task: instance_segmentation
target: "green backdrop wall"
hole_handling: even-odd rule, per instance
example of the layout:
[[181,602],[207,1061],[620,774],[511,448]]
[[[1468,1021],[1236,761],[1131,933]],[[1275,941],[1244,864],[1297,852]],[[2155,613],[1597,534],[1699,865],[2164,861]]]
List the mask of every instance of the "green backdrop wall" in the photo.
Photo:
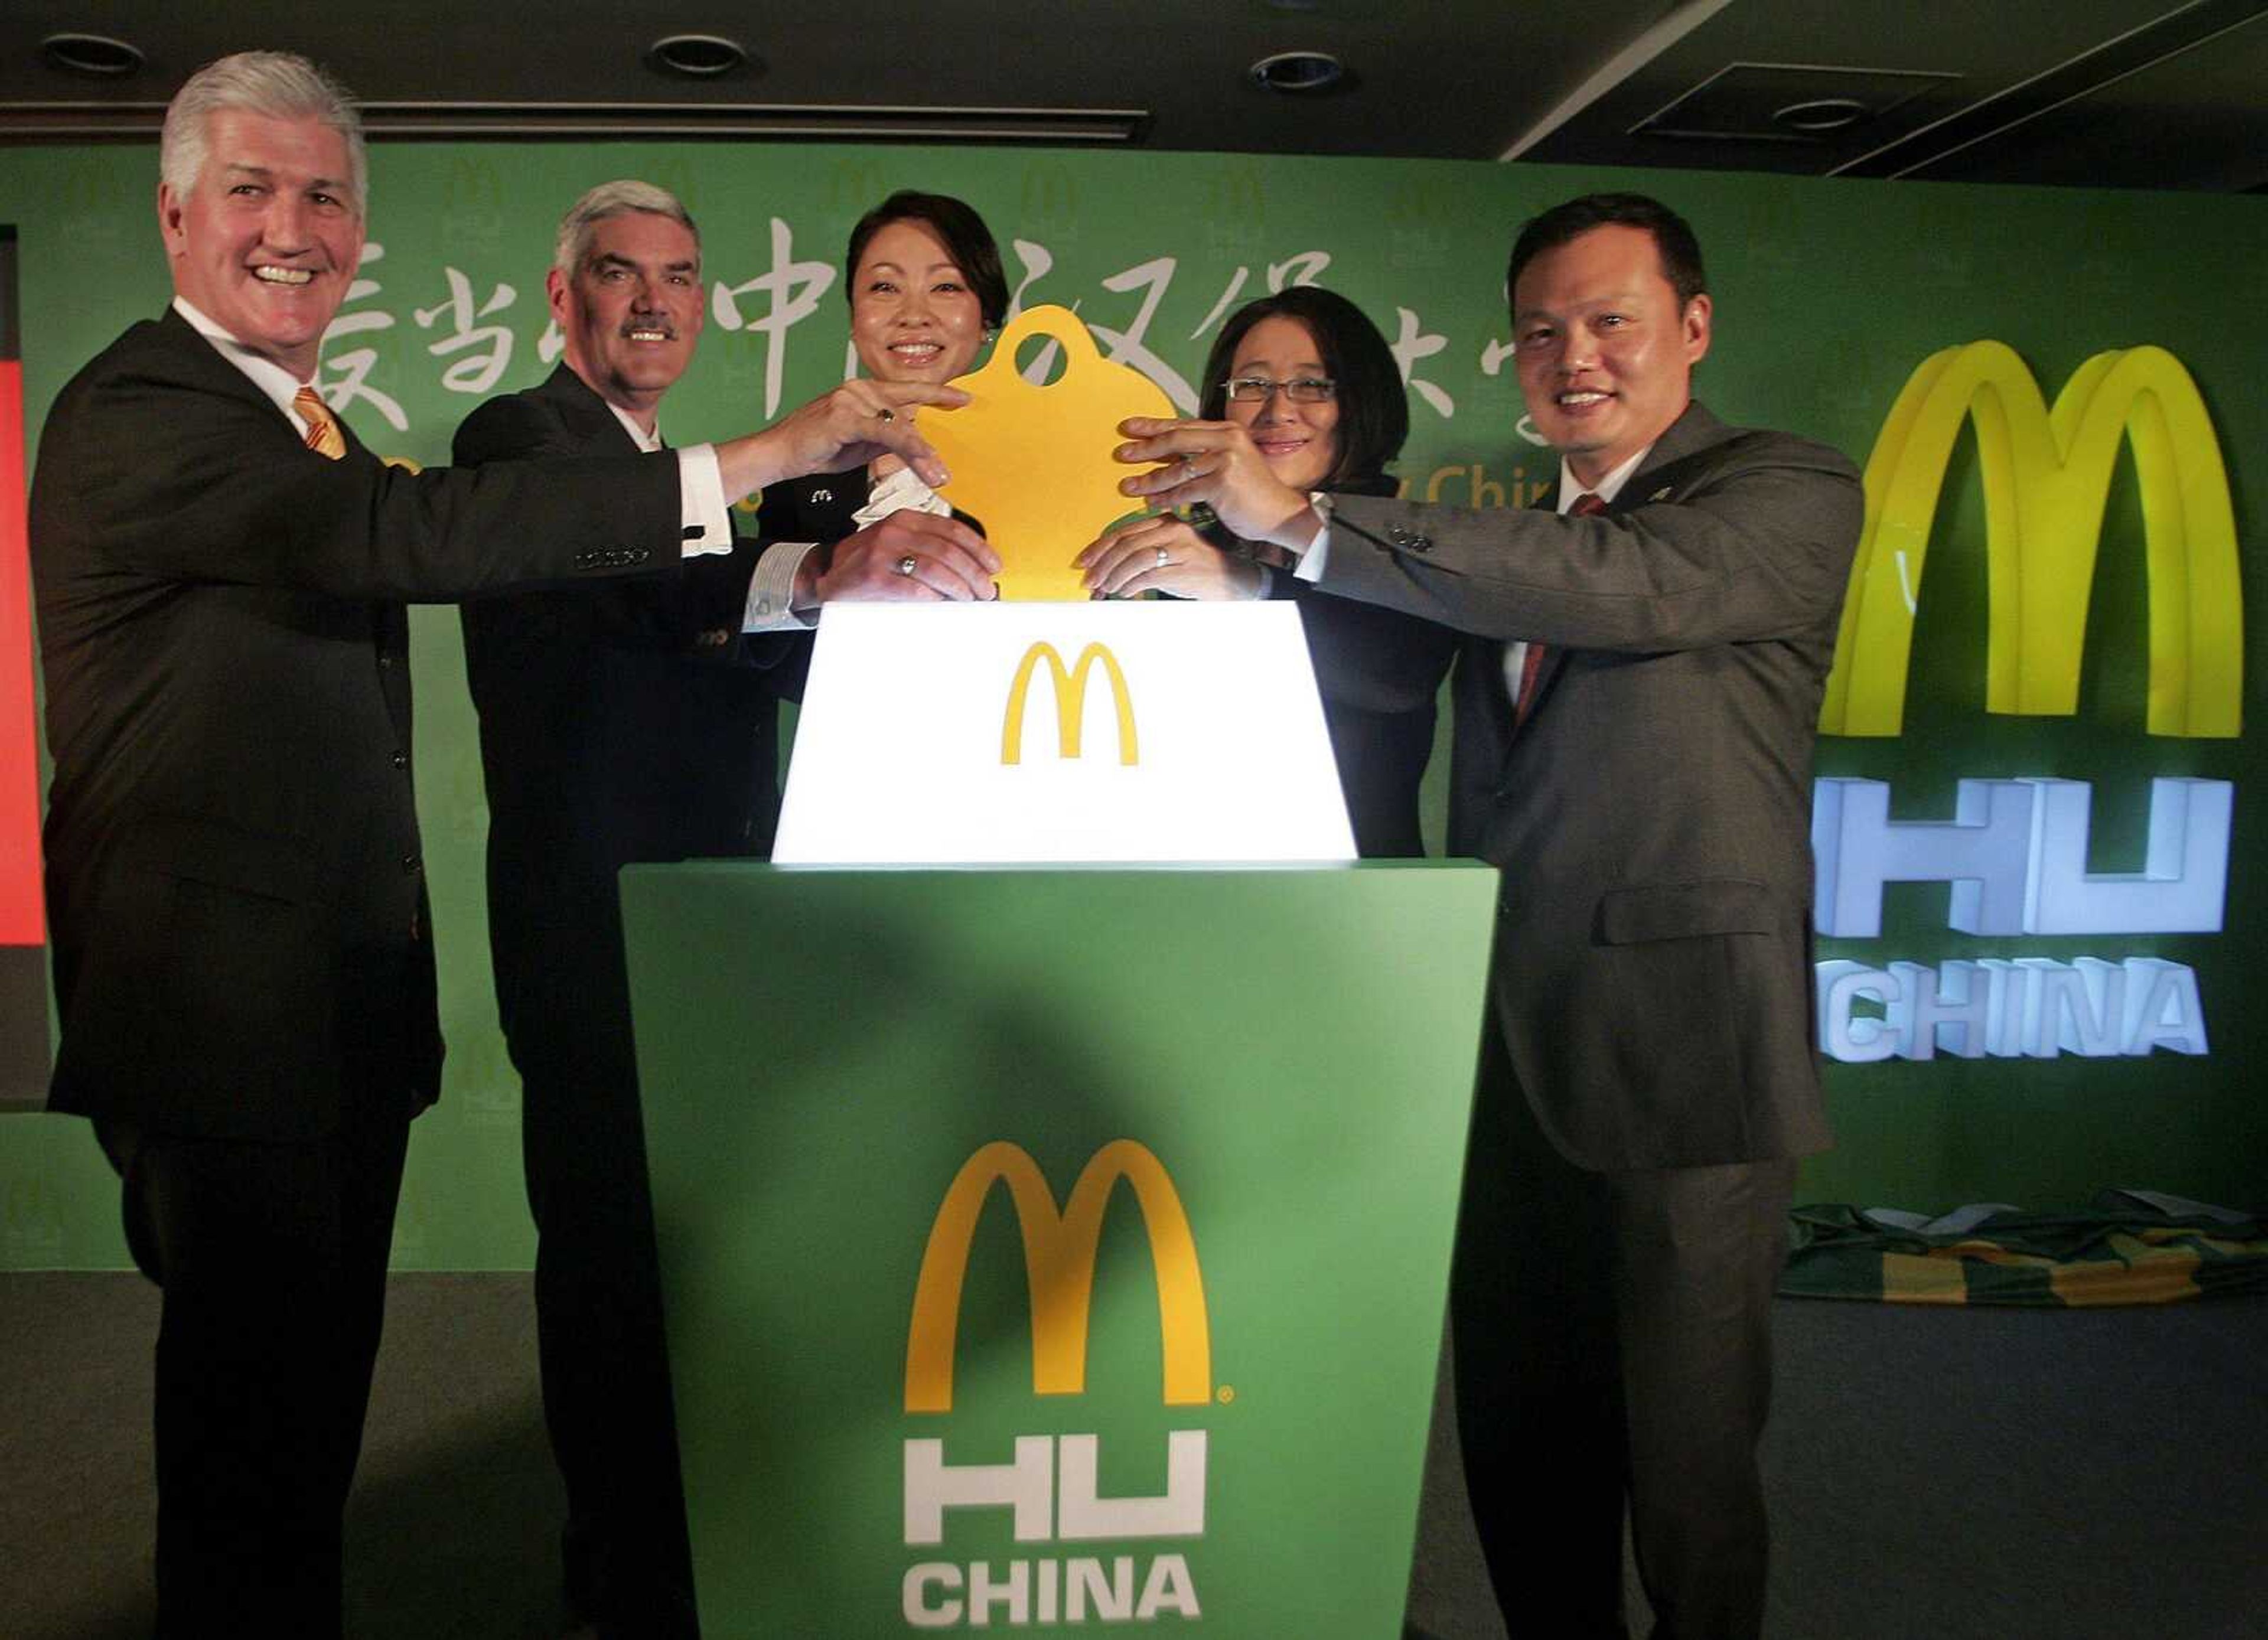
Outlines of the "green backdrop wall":
[[[323,379],[374,448],[423,463],[443,460],[454,424],[483,397],[537,380],[556,356],[541,285],[557,212],[595,180],[639,174],[678,191],[703,223],[712,312],[694,368],[665,407],[664,429],[677,443],[741,430],[825,388],[846,370],[846,314],[835,260],[857,215],[902,185],[961,194],[995,226],[1020,300],[1071,303],[1112,349],[1193,407],[1197,371],[1223,316],[1273,285],[1303,279],[1339,288],[1375,316],[1406,365],[1414,426],[1399,472],[1412,493],[1456,504],[1521,504],[1556,464],[1518,430],[1523,412],[1506,346],[1502,266],[1513,224],[1558,197],[1605,186],[1658,192],[1695,221],[1708,253],[1718,331],[1698,390],[1721,416],[1821,437],[1863,460],[1910,373],[1941,348],[1988,337],[2012,346],[2051,399],[2080,362],[2106,349],[2154,342],[2188,365],[2218,430],[2250,571],[2268,472],[2268,323],[2257,288],[2268,258],[2268,200],[1293,158],[819,146],[580,144],[384,144],[375,151],[365,276],[334,325]],[[1977,940],[1948,931],[1943,885],[1893,887],[1881,940],[1827,942],[1821,954],[1878,964],[1986,956],[2165,956],[2195,968],[2212,1048],[2205,1056],[1995,1058],[1830,1065],[1838,1149],[1807,1166],[1806,1196],[1933,1209],[1978,1198],[2058,1207],[2118,1184],[2250,1203],[2268,1162],[2268,1115],[2245,1070],[2268,1050],[2268,1017],[2244,989],[2262,954],[2268,907],[2250,853],[2255,740],[2151,736],[2142,720],[2147,585],[2131,457],[2122,452],[2111,489],[2076,715],[2011,718],[1984,711],[1984,504],[1970,436],[1962,435],[1947,473],[1902,735],[1821,740],[1819,771],[1891,782],[1895,819],[1950,819],[1957,779],[2052,774],[2095,783],[2094,871],[2139,867],[2150,776],[2185,773],[2236,783],[2226,926],[2220,935]],[[481,892],[483,797],[453,610],[431,608],[415,620],[419,777],[451,1049],[444,1104],[417,1124],[394,1251],[399,1268],[513,1268],[532,1251],[519,1184],[518,1090],[494,1022]],[[34,430],[60,385],[132,318],[156,313],[169,295],[153,225],[154,151],[111,145],[0,151],[0,221],[18,232],[25,408]],[[0,1117],[0,1268],[122,1263],[113,1184],[81,1122],[24,1113]]]

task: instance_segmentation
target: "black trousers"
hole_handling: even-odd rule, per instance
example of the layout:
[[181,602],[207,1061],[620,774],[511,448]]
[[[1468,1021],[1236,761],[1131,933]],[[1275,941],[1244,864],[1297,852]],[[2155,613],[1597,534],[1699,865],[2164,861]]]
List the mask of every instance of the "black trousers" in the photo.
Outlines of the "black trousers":
[[523,1085],[523,1149],[528,1198],[539,1234],[535,1276],[539,1354],[546,1422],[569,1503],[563,1548],[569,1604],[610,1640],[674,1640],[696,1635],[692,1582],[625,978],[621,967],[619,933],[606,918],[604,932],[578,942],[574,967],[561,962],[513,990],[506,1036]]
[[1602,1173],[1581,1170],[1562,1158],[1542,1131],[1492,1029],[1484,1055],[1461,1212],[1452,1294],[1453,1347],[1462,1449],[1478,1532],[1510,1634],[1568,1640],[1623,1636],[1622,1527],[1627,1508],[1635,1556],[1660,1640],[1751,1640],[1761,1632],[1768,1536],[1756,1454],[1771,1397],[1770,1303],[1784,1259],[1795,1165],[1792,1160]]
[[99,1121],[95,1133],[122,1180],[125,1232],[137,1266],[164,1290],[155,1369],[155,1443],[158,1508],[156,1566],[161,1636],[322,1636],[340,1634],[342,1517],[357,1460],[383,1316],[386,1271],[411,1110],[406,1097],[354,1099],[338,1130],[318,1141],[282,1144],[175,1136]]

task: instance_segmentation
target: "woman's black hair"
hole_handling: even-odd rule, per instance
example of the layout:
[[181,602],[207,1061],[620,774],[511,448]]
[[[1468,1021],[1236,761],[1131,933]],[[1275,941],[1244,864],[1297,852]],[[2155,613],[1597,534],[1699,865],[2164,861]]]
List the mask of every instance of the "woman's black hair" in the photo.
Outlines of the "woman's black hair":
[[1226,406],[1226,381],[1241,342],[1253,327],[1270,317],[1292,318],[1304,325],[1314,338],[1322,366],[1333,382],[1338,408],[1336,460],[1318,488],[1336,490],[1378,483],[1386,465],[1398,455],[1410,429],[1404,384],[1390,349],[1377,327],[1351,301],[1332,291],[1312,286],[1295,286],[1246,305],[1226,320],[1207,358],[1200,413],[1205,419],[1222,420]]
[[964,202],[952,196],[899,189],[861,217],[851,232],[844,262],[845,298],[856,301],[856,271],[870,240],[881,228],[899,221],[917,221],[928,228],[946,247],[978,300],[982,320],[986,328],[997,330],[1005,321],[1009,295],[998,244],[979,214]]

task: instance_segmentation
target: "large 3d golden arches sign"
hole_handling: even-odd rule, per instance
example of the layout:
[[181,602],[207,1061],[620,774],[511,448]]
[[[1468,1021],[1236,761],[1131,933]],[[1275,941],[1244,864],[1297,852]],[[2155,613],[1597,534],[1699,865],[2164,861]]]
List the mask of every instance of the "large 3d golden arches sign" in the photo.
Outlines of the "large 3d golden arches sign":
[[1179,1195],[1158,1157],[1137,1141],[1121,1139],[1103,1146],[1086,1163],[1062,1211],[1035,1161],[1020,1146],[1002,1140],[982,1146],[961,1169],[944,1196],[926,1245],[913,1305],[905,1371],[905,1409],[909,1413],[944,1413],[953,1405],[954,1360],[963,1282],[978,1217],[995,1182],[1005,1183],[1021,1230],[1032,1311],[1034,1391],[1040,1394],[1073,1394],[1084,1392],[1093,1281],[1104,1214],[1119,1180],[1130,1184],[1145,1221],[1157,1281],[1163,1358],[1163,1401],[1168,1405],[1204,1404],[1211,1395],[1209,1319],[1194,1238]]
[[1072,667],[1066,669],[1060,653],[1051,643],[1035,642],[1026,651],[1012,678],[1004,716],[1001,763],[1011,766],[1020,764],[1028,694],[1037,668],[1044,661],[1052,682],[1057,724],[1058,754],[1064,761],[1080,757],[1082,749],[1085,695],[1090,672],[1099,663],[1106,672],[1116,710],[1120,764],[1131,768],[1139,762],[1138,741],[1129,686],[1116,656],[1101,642],[1089,642]]
[[1985,504],[1989,598],[1986,710],[1999,714],[2070,716],[2076,709],[2088,608],[2107,495],[2122,435],[2132,444],[2141,496],[2149,590],[2148,732],[2168,736],[2225,739],[2241,732],[2243,637],[2237,545],[2227,474],[2211,418],[2189,373],[2169,352],[2147,346],[2097,353],[2072,375],[2050,413],[2029,370],[2007,345],[1987,340],[1940,350],[1915,371],[1882,426],[1865,472],[1866,516],[1819,726],[1826,734],[1893,737],[1901,732],[1912,637],[1928,542],[1945,469],[1964,420],[1974,423]]

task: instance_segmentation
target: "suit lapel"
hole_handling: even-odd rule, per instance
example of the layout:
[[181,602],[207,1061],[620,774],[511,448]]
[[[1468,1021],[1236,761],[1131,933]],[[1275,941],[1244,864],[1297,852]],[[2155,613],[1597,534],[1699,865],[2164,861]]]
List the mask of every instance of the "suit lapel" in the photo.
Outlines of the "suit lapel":
[[593,454],[640,454],[640,446],[607,402],[563,362],[536,391],[554,402],[569,430],[582,441],[593,446]]

